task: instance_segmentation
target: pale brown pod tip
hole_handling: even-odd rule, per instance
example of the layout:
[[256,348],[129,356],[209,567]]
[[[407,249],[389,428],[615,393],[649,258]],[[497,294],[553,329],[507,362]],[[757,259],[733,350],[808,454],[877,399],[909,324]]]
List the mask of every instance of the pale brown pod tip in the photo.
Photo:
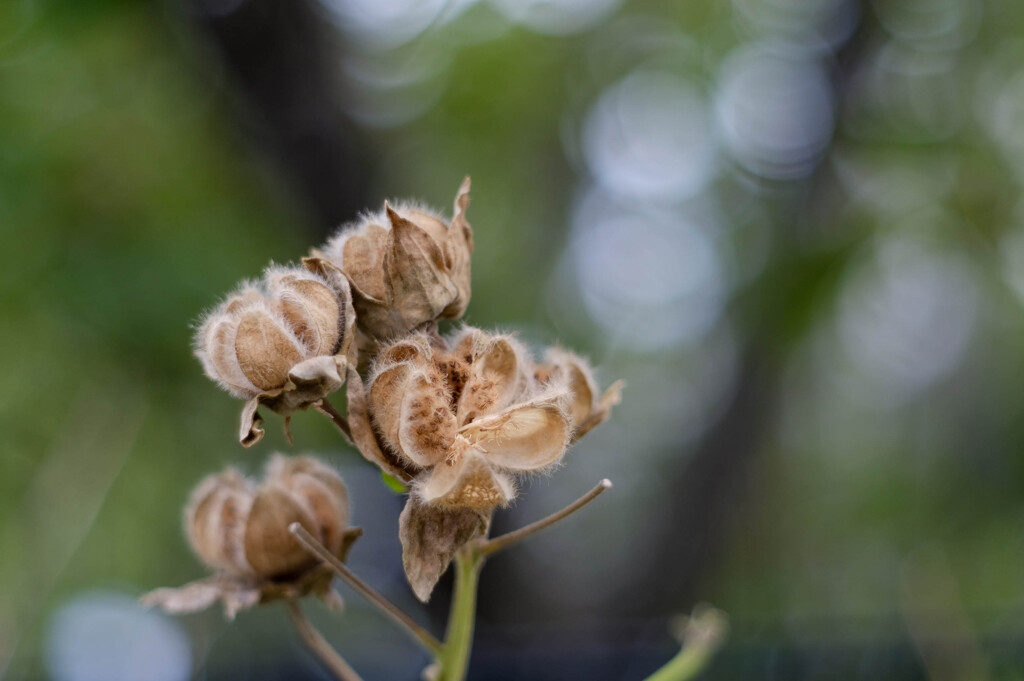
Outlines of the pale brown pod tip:
[[449,220],[424,207],[409,202],[385,203],[383,211],[363,217],[358,223],[345,225],[322,249],[313,252],[339,267],[350,280],[359,328],[373,339],[389,340],[406,334],[423,324],[441,319],[457,319],[464,314],[471,295],[471,256],[473,249],[473,233],[465,215],[469,202],[469,179],[465,178],[455,198],[453,217]]

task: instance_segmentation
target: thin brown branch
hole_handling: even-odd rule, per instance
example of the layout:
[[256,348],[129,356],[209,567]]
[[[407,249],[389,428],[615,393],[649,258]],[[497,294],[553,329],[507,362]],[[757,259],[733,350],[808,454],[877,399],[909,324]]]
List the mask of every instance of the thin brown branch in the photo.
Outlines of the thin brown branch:
[[497,552],[521,541],[567,517],[592,501],[602,493],[613,486],[609,479],[604,479],[590,491],[564,508],[540,520],[525,526],[519,529],[481,543],[477,548],[478,555],[487,556]]
[[408,633],[430,653],[436,656],[442,651],[442,643],[424,628],[413,620],[404,612],[364,582],[297,522],[290,525],[289,530],[302,544],[309,551],[327,565],[352,588],[376,606]]
[[351,430],[347,420],[331,403],[326,397],[322,397],[318,404],[314,404],[314,409],[320,413],[328,417],[345,437],[349,445],[353,442]]
[[287,600],[286,603],[293,623],[309,650],[315,654],[329,671],[340,681],[363,681],[359,675],[326,640],[307,618],[295,600]]

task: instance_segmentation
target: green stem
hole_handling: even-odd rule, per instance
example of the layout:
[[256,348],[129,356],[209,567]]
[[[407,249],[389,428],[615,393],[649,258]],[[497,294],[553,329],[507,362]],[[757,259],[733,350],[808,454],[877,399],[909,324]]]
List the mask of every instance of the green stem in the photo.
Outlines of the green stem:
[[683,647],[681,651],[661,668],[648,677],[645,681],[689,681],[702,672],[719,648],[723,645],[728,629],[728,622],[726,614],[708,605],[701,605],[696,608],[691,616],[682,619],[677,635]]
[[714,651],[699,647],[686,647],[661,668],[645,680],[648,681],[688,681],[698,675],[705,667],[711,658]]
[[438,659],[440,670],[438,681],[463,681],[467,670],[473,639],[478,582],[480,571],[484,561],[473,546],[466,546],[456,554],[454,591],[443,649]]

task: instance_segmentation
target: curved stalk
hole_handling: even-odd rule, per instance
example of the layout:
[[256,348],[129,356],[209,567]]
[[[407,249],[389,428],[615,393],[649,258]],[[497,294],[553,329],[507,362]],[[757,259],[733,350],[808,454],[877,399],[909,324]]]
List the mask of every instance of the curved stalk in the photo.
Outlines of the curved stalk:
[[385,613],[391,619],[407,632],[431,654],[437,656],[442,653],[443,646],[437,639],[404,612],[363,581],[297,522],[289,526],[289,530],[300,542],[304,547],[332,569],[340,577],[361,595]]
[[348,444],[353,444],[351,429],[347,420],[333,405],[325,396],[312,406],[316,411],[328,417],[346,439]]
[[565,518],[589,503],[602,493],[613,486],[611,481],[607,478],[600,481],[592,490],[562,509],[540,520],[508,533],[481,543],[477,550],[480,556],[487,556],[523,540]]
[[692,648],[684,648],[680,652],[661,668],[647,678],[646,681],[689,681],[702,671],[710,659],[712,653],[706,649]]
[[683,624],[678,635],[682,644],[682,650],[661,668],[648,677],[645,681],[689,681],[697,676],[707,665],[713,656],[724,643],[728,628],[728,621],[725,613],[710,606],[702,605],[696,608],[691,616],[683,619]]
[[293,623],[307,647],[339,681],[363,681],[357,673],[326,640],[312,624],[301,610],[296,601],[289,599],[286,603]]

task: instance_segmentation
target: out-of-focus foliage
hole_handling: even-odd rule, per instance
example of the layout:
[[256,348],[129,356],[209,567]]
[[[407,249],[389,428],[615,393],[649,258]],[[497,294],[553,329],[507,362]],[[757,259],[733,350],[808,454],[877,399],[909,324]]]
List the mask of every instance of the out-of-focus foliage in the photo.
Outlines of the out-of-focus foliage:
[[[626,378],[625,400],[613,419],[574,450],[558,478],[537,480],[499,524],[510,526],[554,510],[605,476],[616,488],[585,514],[492,564],[483,582],[479,678],[639,678],[671,648],[665,618],[707,599],[730,614],[732,637],[709,678],[943,678],[943,670],[968,670],[978,678],[1018,679],[1024,596],[1024,223],[1024,6],[1015,0],[755,0],[664,2],[637,0],[313,0],[300,6],[330,38],[323,99],[294,117],[301,121],[342,112],[366,158],[357,177],[336,177],[338,192],[374,209],[385,196],[414,196],[444,209],[462,175],[472,174],[475,245],[469,324],[513,323],[524,339],[585,348],[607,379]],[[183,0],[163,5],[101,0],[68,4],[15,0],[0,4],[0,354],[3,358],[0,475],[0,677],[59,678],[89,616],[143,635],[164,625],[131,618],[111,589],[130,594],[201,575],[180,537],[180,508],[193,482],[231,460],[254,472],[266,453],[286,445],[274,422],[256,452],[242,451],[234,442],[237,404],[203,379],[189,348],[191,322],[241,278],[256,276],[268,261],[293,261],[326,236],[299,185],[243,129],[278,134],[254,100],[240,96],[236,65],[219,46],[235,18],[266,12],[266,0]],[[393,527],[401,505],[315,415],[299,414],[293,427],[299,448],[321,451],[341,466],[352,493],[355,523],[368,529],[352,559],[369,580],[405,603]],[[228,630],[214,617],[185,619],[195,667],[214,679],[298,664],[280,612],[252,612]],[[356,603],[327,630],[370,678],[414,677],[420,662]],[[280,75],[256,41],[246,57],[268,81]]]

